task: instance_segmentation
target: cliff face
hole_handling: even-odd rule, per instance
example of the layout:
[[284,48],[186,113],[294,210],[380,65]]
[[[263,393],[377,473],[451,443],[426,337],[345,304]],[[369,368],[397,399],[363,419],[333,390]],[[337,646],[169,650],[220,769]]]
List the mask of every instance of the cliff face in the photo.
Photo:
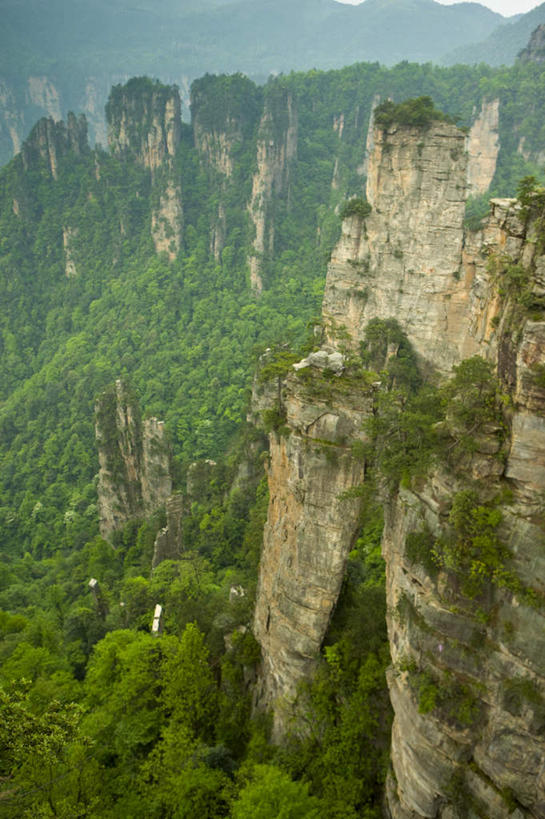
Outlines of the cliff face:
[[277,739],[284,733],[294,712],[293,702],[298,683],[312,673],[340,589],[349,552],[358,530],[359,499],[343,495],[364,480],[364,464],[352,458],[351,443],[363,439],[362,422],[372,409],[372,386],[363,384],[364,392],[352,393],[350,376],[345,372],[328,379],[321,367],[313,364],[288,376],[283,383],[279,406],[277,392],[266,389],[253,405],[266,404],[286,416],[281,431],[270,433],[270,465],[268,474],[270,498],[259,577],[254,632],[262,647],[263,667],[256,695],[256,706],[274,710],[274,734]]
[[345,326],[355,348],[359,344],[365,327],[372,318],[386,319],[404,317],[406,331],[418,354],[445,372],[463,355],[470,355],[477,350],[474,340],[461,338],[459,331],[459,316],[467,310],[469,300],[467,283],[460,276],[463,247],[462,224],[465,206],[467,157],[464,150],[464,135],[454,126],[438,122],[423,137],[422,130],[406,128],[393,128],[385,133],[377,130],[367,181],[367,197],[374,210],[364,223],[357,215],[344,221],[342,238],[333,253],[327,277],[323,306],[324,317],[333,326]]
[[[535,223],[526,234],[515,206],[497,202],[481,242],[481,250],[501,255],[503,268],[519,264],[529,284],[527,303],[535,305],[531,314],[504,301],[499,316],[497,344],[481,344],[479,351],[496,365],[513,402],[502,457],[496,430],[481,438],[471,458],[451,469],[439,468],[417,489],[403,490],[389,505],[382,548],[387,566],[388,621],[392,658],[389,685],[396,716],[392,736],[392,760],[395,777],[390,782],[389,804],[393,818],[479,815],[481,809],[496,817],[545,815],[545,784],[542,769],[545,747],[542,731],[545,684],[542,638],[545,617],[542,602],[545,580],[542,549],[545,538],[539,500],[545,486],[544,454],[545,450],[545,393],[537,376],[545,360],[545,323],[542,319],[542,257],[536,249]],[[487,498],[506,496],[498,536],[509,549],[508,568],[517,580],[509,590],[488,575],[484,607],[477,613],[460,588],[460,579],[447,572],[435,574],[415,560],[408,547],[412,533],[426,529],[443,537],[448,530],[448,514],[454,495],[470,486]],[[423,671],[435,686],[451,686],[445,704],[424,715],[418,691],[418,674]],[[459,333],[471,332],[470,323],[462,322]],[[489,289],[497,287],[498,277],[489,276]]]
[[98,398],[96,405],[96,435],[99,457],[98,499],[101,535],[107,539],[129,520],[150,515],[164,503],[171,494],[172,486],[169,470],[169,456],[163,423],[155,418],[141,420],[138,405],[123,383],[118,379],[114,388],[107,391]]
[[158,82],[153,82],[144,77],[131,80],[124,86],[118,85],[113,88],[106,109],[108,128],[108,140],[111,152],[115,155],[124,158],[131,158],[150,170],[152,173],[161,167],[167,159],[174,158],[180,140],[181,126],[181,106],[178,91],[174,86],[165,86]]
[[57,180],[58,172],[58,164],[61,157],[66,155],[70,150],[79,155],[88,150],[87,135],[87,125],[84,115],[77,118],[70,112],[66,122],[56,122],[50,118],[39,120],[22,146],[21,157],[24,169],[27,170],[32,167],[38,162],[45,160],[49,171],[53,178]]
[[500,148],[499,127],[500,99],[484,101],[480,112],[472,126],[468,135],[467,146],[468,158],[468,182],[469,192],[476,195],[486,193],[489,189],[495,175]]
[[177,255],[182,241],[183,213],[181,179],[175,168],[174,163],[181,137],[181,104],[177,87],[163,85],[145,78],[130,80],[125,86],[118,85],[113,88],[106,109],[108,128],[108,140],[111,152],[122,159],[136,162],[149,170],[154,184],[157,204],[152,211],[151,222],[151,234],[157,253],[166,253],[171,262]]
[[255,229],[255,236],[253,244],[253,253],[249,260],[251,285],[256,293],[260,293],[263,286],[261,273],[263,255],[272,252],[274,245],[274,220],[272,210],[273,198],[288,197],[289,202],[290,164],[295,159],[297,152],[298,118],[293,99],[289,92],[281,91],[266,101],[259,128],[257,146],[257,169],[253,178],[251,199],[249,205],[249,213]]
[[[419,355],[422,370],[445,379],[453,365],[476,354],[489,361],[499,375],[505,397],[502,421],[485,426],[464,455],[438,461],[429,475],[386,497],[383,554],[386,562],[388,626],[392,663],[387,679],[395,713],[391,752],[393,772],[388,781],[388,807],[393,819],[545,816],[544,739],[545,690],[543,594],[545,590],[544,533],[541,500],[545,486],[545,390],[540,374],[545,366],[545,262],[540,213],[526,223],[514,200],[494,200],[484,230],[464,236],[463,223],[468,160],[462,135],[454,126],[437,123],[424,131],[401,127],[376,132],[366,192],[374,211],[364,220],[354,215],[346,221],[329,269],[323,308],[332,345],[342,324],[349,333],[348,347],[357,348],[369,320],[396,318]],[[276,736],[286,729],[286,715],[297,679],[310,672],[338,593],[344,555],[357,528],[356,507],[341,506],[340,492],[363,478],[348,452],[322,474],[309,435],[309,394],[293,374],[286,379],[283,396],[290,437],[271,437],[270,504],[259,583],[255,630],[263,649],[262,696],[275,710]],[[493,562],[485,560],[479,596],[470,596],[465,585],[470,566],[434,560],[431,551],[454,541],[454,499],[473,496],[477,515],[496,510]],[[345,442],[361,434],[361,422],[371,410],[372,400],[365,391],[349,389],[341,395],[330,395],[320,408],[324,418],[351,418]],[[466,532],[462,556],[477,546]],[[307,525],[323,515],[319,532]],[[308,564],[329,569],[313,576]],[[308,547],[312,560],[297,563]],[[307,531],[312,536],[312,550],[305,539]],[[415,541],[426,546],[415,553]]]

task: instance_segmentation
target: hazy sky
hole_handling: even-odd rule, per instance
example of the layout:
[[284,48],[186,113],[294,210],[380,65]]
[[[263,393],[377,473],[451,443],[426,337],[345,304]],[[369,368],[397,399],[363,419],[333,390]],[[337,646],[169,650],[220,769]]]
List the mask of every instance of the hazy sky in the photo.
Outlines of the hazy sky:
[[[505,16],[527,12],[540,4],[544,0],[474,0]],[[436,0],[445,5],[450,5],[456,2],[460,2],[460,0]],[[339,0],[339,2],[345,2],[353,4],[359,4],[363,0]]]

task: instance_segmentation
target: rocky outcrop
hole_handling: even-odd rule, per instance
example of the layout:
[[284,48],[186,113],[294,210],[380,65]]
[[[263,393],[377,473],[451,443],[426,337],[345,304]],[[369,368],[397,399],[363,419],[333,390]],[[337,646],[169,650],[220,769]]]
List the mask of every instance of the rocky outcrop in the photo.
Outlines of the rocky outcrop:
[[360,385],[361,391],[352,391],[354,384],[348,372],[336,375],[316,364],[309,364],[287,376],[282,385],[279,405],[276,388],[262,391],[257,400],[263,406],[267,395],[273,404],[269,409],[284,419],[278,430],[270,434],[270,463],[268,474],[270,498],[259,577],[254,626],[254,633],[261,645],[263,664],[255,696],[256,708],[274,710],[273,736],[280,738],[293,718],[297,684],[312,673],[339,593],[349,552],[358,530],[359,498],[350,496],[349,491],[364,481],[364,464],[352,457],[351,444],[364,438],[361,422],[370,414],[372,406],[372,385]]
[[157,204],[153,207],[151,217],[151,232],[156,252],[166,254],[171,262],[175,259],[181,246],[183,230],[183,212],[181,180],[174,163],[181,137],[181,104],[177,87],[164,85],[145,78],[137,78],[113,88],[106,109],[108,128],[108,140],[111,152],[118,157],[138,163],[150,171],[154,188],[154,198]]
[[243,143],[254,135],[262,104],[260,91],[252,81],[240,74],[229,76],[206,76],[194,82],[191,88],[191,108],[194,142],[204,165],[227,179],[231,178],[235,169],[237,151]]
[[257,169],[253,179],[249,213],[255,229],[255,235],[252,254],[249,260],[251,286],[256,294],[260,293],[263,287],[262,274],[262,264],[264,256],[273,252],[274,244],[274,226],[273,199],[281,196],[289,198],[290,167],[297,154],[298,117],[292,94],[277,87],[267,99],[259,127],[257,147]]
[[32,130],[28,138],[23,145],[21,155],[23,165],[26,171],[41,161],[45,161],[50,174],[56,180],[58,176],[58,161],[70,151],[78,155],[88,151],[87,134],[87,124],[84,116],[77,117],[72,113],[68,113],[67,122],[56,122],[50,118],[46,118],[39,120]]
[[47,76],[29,76],[27,82],[29,99],[32,104],[44,110],[47,116],[58,122],[62,117],[59,91]]
[[65,266],[65,274],[68,279],[78,275],[75,259],[74,247],[79,233],[78,229],[65,226],[63,229],[63,243]]
[[183,550],[183,525],[184,499],[181,494],[174,494],[166,500],[165,506],[167,522],[166,527],[160,530],[155,540],[152,562],[152,569],[155,569],[159,564],[165,560],[175,560],[180,558]]
[[[386,562],[388,627],[392,664],[387,677],[395,717],[392,732],[392,772],[386,790],[391,819],[456,819],[485,815],[501,818],[545,817],[545,739],[545,655],[541,637],[545,626],[545,574],[542,499],[545,488],[545,262],[539,198],[528,226],[515,200],[492,200],[490,216],[482,231],[463,235],[467,164],[463,134],[451,125],[436,123],[426,130],[398,126],[376,132],[366,191],[373,213],[348,217],[329,269],[323,305],[331,354],[337,342],[356,350],[371,319],[396,319],[416,349],[423,371],[444,379],[460,361],[477,354],[495,366],[504,391],[502,420],[484,427],[465,454],[439,459],[428,475],[386,497],[383,554]],[[321,397],[319,369],[310,366],[286,376],[277,408],[279,432],[271,434],[270,503],[258,589],[255,629],[264,657],[257,698],[273,709],[276,739],[286,728],[298,680],[312,671],[338,591],[345,556],[357,526],[357,505],[343,507],[342,492],[364,478],[364,468],[342,447],[361,433],[362,420],[373,410],[372,394],[359,387]],[[452,501],[469,491],[483,509],[496,509],[493,563],[484,564],[479,594],[469,595],[461,567],[435,560],[430,552],[453,540]],[[340,444],[339,455],[326,472],[325,455],[317,451],[324,442]],[[328,377],[339,388],[348,374]]]
[[163,191],[159,194],[159,206],[152,211],[152,235],[156,253],[166,253],[170,261],[175,259],[180,249],[182,239],[183,221],[182,196],[181,186],[172,175],[167,179]]
[[163,505],[172,492],[172,485],[169,469],[169,453],[162,421],[152,418],[142,421],[137,401],[123,382],[119,379],[113,387],[101,394],[96,403],[96,436],[99,457],[98,498],[101,535],[107,539],[130,519],[147,517]]
[[249,151],[255,139],[255,134],[262,108],[262,92],[252,81],[240,74],[230,76],[207,76],[194,82],[191,89],[191,108],[194,142],[202,164],[213,179],[218,193],[217,215],[211,221],[210,250],[216,260],[220,262],[227,232],[228,194],[231,186],[237,182],[237,167],[240,171],[240,161],[245,149]]
[[521,63],[527,63],[534,62],[540,64],[545,62],[545,24],[540,24],[533,32],[527,46],[519,53],[518,58]]
[[112,154],[124,159],[131,159],[149,169],[153,174],[170,159],[175,158],[181,135],[181,105],[177,88],[152,81],[147,78],[134,78],[124,85],[113,86],[106,108],[108,128],[108,141]]
[[17,99],[13,90],[5,80],[0,78],[0,161],[7,160],[11,156],[19,152],[22,143],[23,123],[24,118],[22,112],[19,108]]
[[500,149],[499,132],[499,122],[500,100],[496,99],[491,101],[483,101],[481,111],[471,127],[467,140],[467,149],[469,157],[468,168],[468,183],[469,193],[475,195],[486,193],[489,189],[495,174]]
[[356,349],[363,335],[364,328],[371,319],[405,318],[406,330],[417,352],[423,358],[430,359],[446,373],[462,356],[471,354],[476,348],[471,339],[461,339],[459,332],[459,313],[465,311],[468,305],[467,284],[460,275],[463,250],[462,224],[465,206],[467,158],[464,149],[464,136],[455,126],[437,122],[423,135],[421,130],[404,127],[393,128],[386,132],[376,130],[367,183],[367,197],[373,211],[365,220],[355,214],[344,221],[341,240],[333,252],[327,276],[323,307],[324,317],[330,326],[330,339],[334,344],[336,328],[344,327]]

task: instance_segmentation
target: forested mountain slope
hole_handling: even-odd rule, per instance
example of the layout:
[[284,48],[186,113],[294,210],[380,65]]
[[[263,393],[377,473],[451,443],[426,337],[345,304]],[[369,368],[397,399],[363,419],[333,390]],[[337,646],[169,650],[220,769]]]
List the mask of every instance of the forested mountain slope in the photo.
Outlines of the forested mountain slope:
[[369,0],[356,7],[329,0],[300,0],[296,4],[287,0],[231,0],[201,3],[163,1],[156,3],[116,0],[112,3],[59,0],[45,4],[30,0],[4,0],[0,5],[0,162],[6,162],[18,149],[39,116],[66,117],[68,110],[86,112],[91,139],[106,144],[103,110],[111,85],[144,74],[178,85],[187,104],[191,80],[203,74],[241,71],[262,82],[272,74],[297,70],[338,68],[356,61],[376,60],[388,66],[404,59],[420,61],[438,60],[447,50],[486,38],[504,19],[477,3],[445,6],[430,0]]
[[515,20],[506,23],[493,30],[487,38],[482,41],[454,49],[445,54],[441,61],[444,64],[451,65],[459,63],[472,64],[483,62],[494,66],[511,64],[516,58],[520,51],[525,47],[532,32],[537,26],[545,22],[545,4],[541,4]]
[[[192,125],[181,123],[178,90],[141,77],[114,88],[107,107],[110,151],[88,147],[85,119],[70,115],[65,124],[41,119],[18,155],[1,173],[2,391],[0,410],[2,566],[2,710],[7,728],[0,810],[9,815],[158,816],[252,816],[265,791],[313,816],[379,816],[387,761],[390,716],[384,674],[387,658],[383,569],[379,551],[383,520],[378,477],[369,483],[370,499],[337,568],[341,597],[324,639],[326,660],[306,692],[306,720],[320,730],[301,732],[279,751],[266,744],[267,721],[249,719],[258,650],[250,630],[268,495],[263,477],[264,431],[271,431],[281,449],[286,423],[282,407],[266,404],[292,363],[321,343],[320,310],[328,262],[342,223],[358,225],[369,212],[362,195],[376,136],[373,113],[380,100],[428,95],[467,129],[467,138],[457,130],[448,162],[469,165],[455,196],[461,214],[468,185],[467,220],[478,225],[488,194],[512,195],[521,176],[542,173],[544,70],[532,62],[505,69],[458,67],[449,70],[404,63],[390,69],[364,63],[339,71],[292,74],[259,87],[243,76],[207,76],[192,85]],[[331,475],[335,461],[327,405],[345,386],[367,396],[383,364],[371,345],[342,382],[326,371],[317,388],[302,376],[313,410],[325,405],[324,421],[313,430],[316,474]],[[393,379],[414,386],[421,382],[417,359],[396,328],[390,328],[403,361]],[[350,316],[368,304],[362,258],[348,266]],[[424,128],[437,113],[426,97],[402,110],[416,128]],[[148,634],[157,602],[163,606],[161,639]],[[268,346],[253,393],[255,402],[246,423],[255,362]],[[379,110],[379,124],[393,125],[397,109],[390,101]],[[304,501],[303,477],[298,472],[292,488],[298,505]],[[34,738],[25,751],[14,725]],[[402,264],[404,247],[391,247],[394,264]],[[261,630],[269,631],[267,609],[261,606]],[[417,154],[426,147],[424,136],[412,146]],[[349,451],[348,430],[336,429]],[[43,788],[44,759],[51,775]]]

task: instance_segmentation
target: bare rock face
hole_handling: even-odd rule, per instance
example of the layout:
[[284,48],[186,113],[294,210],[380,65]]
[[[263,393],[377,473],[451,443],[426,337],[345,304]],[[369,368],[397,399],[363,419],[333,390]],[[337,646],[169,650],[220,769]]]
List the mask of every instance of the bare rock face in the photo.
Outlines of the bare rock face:
[[175,158],[181,135],[181,105],[178,91],[175,86],[167,86],[142,77],[130,80],[125,86],[118,85],[113,87],[106,109],[108,128],[108,141],[112,154],[127,159],[131,158],[154,173],[170,159]]
[[172,486],[169,471],[169,453],[164,434],[164,424],[153,417],[142,422],[137,402],[122,381],[117,380],[114,387],[101,394],[96,403],[96,436],[99,454],[99,470],[98,499],[101,534],[106,540],[129,520],[150,515],[163,504],[171,494]]
[[464,241],[463,226],[466,193],[467,155],[464,150],[464,135],[453,125],[438,122],[425,130],[397,126],[386,133],[376,128],[374,150],[371,160],[367,184],[367,197],[373,209],[366,219],[355,215],[344,220],[341,239],[333,252],[327,276],[323,305],[323,315],[330,327],[330,340],[334,342],[337,328],[345,327],[356,350],[370,319],[396,319],[401,323],[424,366],[447,374],[456,362],[479,352],[483,343],[493,343],[491,322],[497,309],[496,294],[490,288],[485,259],[481,253],[481,242],[492,243],[503,230],[506,216],[499,201],[484,239],[469,236]]
[[[371,318],[396,318],[417,351],[423,369],[444,378],[463,359],[478,355],[494,364],[507,398],[503,422],[476,435],[473,449],[455,462],[439,461],[427,477],[391,495],[386,503],[383,554],[386,562],[388,627],[392,664],[387,678],[394,712],[391,753],[393,771],[387,784],[387,806],[391,819],[463,819],[487,815],[500,819],[545,816],[545,642],[545,575],[543,505],[545,486],[545,263],[540,212],[525,221],[515,200],[492,200],[490,217],[481,231],[464,235],[463,224],[467,169],[463,135],[453,126],[438,122],[425,131],[402,127],[376,132],[368,182],[368,198],[374,210],[365,220],[355,215],[346,220],[329,269],[323,307],[332,346],[342,325],[349,331],[349,346],[357,347]],[[357,507],[342,506],[342,491],[362,480],[361,467],[341,445],[340,456],[328,470],[317,443],[351,441],[372,407],[372,397],[362,390],[320,393],[320,369],[308,365],[283,381],[280,407],[285,413],[285,425],[271,437],[270,504],[258,589],[255,632],[264,652],[259,692],[263,704],[273,708],[276,739],[285,731],[297,681],[312,671],[342,577],[342,562],[357,526]],[[432,559],[431,546],[452,534],[452,499],[470,487],[484,504],[499,499],[498,539],[506,550],[499,573],[486,568],[479,598],[470,598],[464,588],[464,577]],[[423,538],[429,548],[414,551]],[[329,379],[342,385],[345,374]]]
[[468,135],[467,144],[467,149],[469,157],[468,166],[468,185],[469,193],[476,195],[486,193],[489,189],[495,174],[500,147],[499,134],[499,121],[500,99],[489,101],[484,101],[479,115],[474,122]]
[[57,122],[50,118],[42,118],[33,128],[28,138],[23,145],[21,153],[23,167],[27,170],[41,161],[46,161],[49,172],[55,180],[58,176],[58,163],[61,157],[72,151],[79,155],[88,150],[87,135],[87,125],[85,117],[81,114],[78,118],[72,113],[68,113],[66,125],[63,121]]
[[68,279],[78,275],[75,258],[74,246],[78,235],[78,231],[76,228],[72,228],[65,226],[67,227],[63,227],[63,245],[65,261],[65,274]]
[[304,367],[305,375],[290,374],[282,385],[281,412],[285,412],[285,424],[281,430],[270,434],[270,465],[268,474],[270,498],[258,584],[254,631],[262,649],[263,663],[255,699],[257,708],[273,709],[274,715],[274,737],[279,740],[293,716],[297,684],[312,673],[340,589],[349,552],[358,530],[359,498],[345,495],[364,480],[364,464],[352,458],[351,443],[363,439],[362,421],[372,410],[372,388],[352,397],[346,387],[343,375],[327,378],[320,367]]
[[253,245],[253,252],[249,260],[251,285],[256,295],[261,292],[263,285],[261,273],[263,254],[271,253],[274,247],[274,222],[271,210],[273,196],[289,193],[290,169],[291,161],[296,157],[297,149],[298,119],[295,105],[290,92],[278,91],[274,97],[266,101],[259,128],[257,148],[257,170],[253,178],[251,199],[249,206],[250,217],[255,227],[255,237]]
[[17,103],[16,95],[12,87],[5,80],[0,80],[0,138],[8,151],[8,156],[19,152],[21,148],[24,116]]
[[136,162],[150,171],[158,203],[153,209],[151,217],[151,231],[156,253],[166,253],[170,262],[175,259],[181,246],[183,227],[183,213],[181,179],[175,168],[175,160],[181,136],[181,103],[177,87],[164,85],[145,78],[130,79],[126,85],[114,85],[106,109],[108,128],[108,140],[111,152],[117,157]]
[[27,82],[29,100],[36,106],[43,109],[51,119],[57,122],[61,120],[61,105],[59,92],[50,79],[45,76],[29,76]]
[[172,176],[167,181],[159,198],[159,207],[152,212],[152,236],[157,254],[165,252],[171,262],[175,259],[180,249],[182,237],[183,221],[182,196],[181,186]]

